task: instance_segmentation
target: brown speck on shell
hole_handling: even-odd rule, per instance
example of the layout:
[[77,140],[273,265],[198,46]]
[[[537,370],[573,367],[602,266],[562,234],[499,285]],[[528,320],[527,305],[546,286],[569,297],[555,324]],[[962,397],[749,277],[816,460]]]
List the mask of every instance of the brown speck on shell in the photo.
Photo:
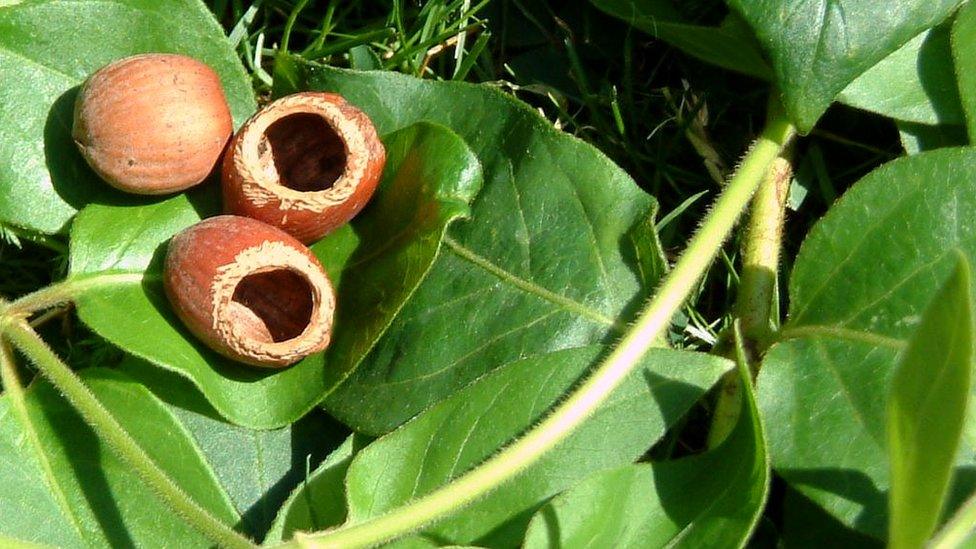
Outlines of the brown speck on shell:
[[91,75],[81,87],[75,105],[72,136],[89,165],[108,183],[123,191],[140,194],[165,194],[180,191],[200,183],[214,171],[233,130],[231,115],[218,75],[207,65],[190,57],[172,54],[153,53],[128,57],[111,63]]

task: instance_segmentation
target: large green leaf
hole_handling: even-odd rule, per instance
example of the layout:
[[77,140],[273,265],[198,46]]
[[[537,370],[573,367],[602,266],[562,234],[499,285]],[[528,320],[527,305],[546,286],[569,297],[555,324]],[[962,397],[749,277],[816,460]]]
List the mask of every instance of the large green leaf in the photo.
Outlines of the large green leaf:
[[899,137],[906,154],[913,155],[922,152],[939,148],[954,147],[967,145],[969,141],[966,130],[962,125],[929,125],[895,120],[895,124],[899,132]]
[[861,0],[817,0],[798,3],[792,0],[729,0],[729,4],[748,21],[771,59],[777,85],[788,113],[802,133],[808,132],[841,91],[859,76],[920,33],[945,19],[962,0],[903,0],[882,5]]
[[434,268],[361,368],[325,401],[329,411],[359,431],[385,433],[495,367],[525,356],[599,342],[614,337],[658,278],[655,259],[661,252],[652,228],[653,199],[641,191],[627,175],[593,147],[559,131],[525,104],[488,85],[425,81],[394,73],[344,71],[308,64],[306,78],[310,88],[337,91],[366,111],[383,133],[425,119],[445,124],[465,139],[483,165],[485,188],[472,206],[472,220],[451,227],[445,248]]
[[368,438],[358,434],[353,434],[323,461],[321,465],[291,494],[281,508],[265,540],[266,543],[285,541],[297,531],[317,531],[340,525],[347,517],[344,480],[350,464],[356,453],[368,442]]
[[[52,386],[39,379],[27,392],[27,409],[41,452],[31,444],[24,427],[13,412],[6,397],[0,398],[0,474],[3,479],[0,498],[0,533],[5,536],[68,547],[130,546],[177,547],[208,547],[212,545],[151,492],[127,465],[116,458],[114,452],[103,445],[87,425]],[[223,521],[234,525],[240,519],[187,432],[171,413],[141,385],[116,372],[89,368],[81,376],[95,395],[152,458],[190,497]]]
[[952,27],[952,54],[955,65],[955,70],[954,74],[958,83],[958,91],[960,95],[966,123],[970,140],[976,140],[976,38],[976,4],[968,1],[958,12]]
[[720,27],[711,27],[692,24],[681,19],[670,0],[590,0],[597,8],[626,22],[638,29],[652,35],[697,58],[721,67],[767,80],[771,78],[771,70],[763,57],[758,43],[748,27],[734,14],[725,20]]
[[[558,351],[526,359],[501,367],[435,405],[399,429],[375,441],[354,457],[346,478],[349,524],[383,513],[444,484],[485,459],[535,423],[572,387],[606,349],[600,346]],[[630,375],[601,408],[566,440],[510,482],[446,520],[426,530],[424,536],[444,544],[473,544],[491,546],[513,546],[519,544],[532,513],[549,497],[575,484],[588,473],[632,462],[680,418],[729,367],[728,361],[703,354],[659,349],[651,351],[640,368]]]
[[558,547],[743,547],[762,512],[770,482],[770,474],[762,425],[757,408],[748,365],[739,361],[740,379],[746,387],[740,420],[724,443],[711,452],[669,462],[632,464],[597,473],[570,490],[556,497],[536,512],[530,523],[523,546],[527,549]]
[[370,206],[352,223],[312,246],[337,285],[338,313],[330,349],[283,370],[269,371],[250,368],[220,357],[190,335],[170,309],[161,287],[161,265],[166,241],[175,233],[218,210],[208,188],[144,206],[91,205],[79,215],[72,228],[70,281],[89,288],[76,298],[81,319],[105,338],[140,358],[189,378],[220,413],[233,422],[255,428],[275,428],[290,423],[307,412],[357,364],[422,279],[437,254],[442,233],[451,221],[467,214],[468,205],[482,182],[476,158],[458,137],[445,129],[425,123],[387,136],[388,162],[382,183]]
[[198,445],[217,479],[228,494],[241,519],[239,529],[255,539],[261,539],[268,530],[278,510],[293,489],[305,480],[307,472],[313,469],[334,449],[339,446],[348,431],[317,410],[284,428],[273,430],[251,430],[225,422],[188,380],[132,357],[127,357],[118,368],[136,380],[154,388],[154,393],[186,428]]
[[887,435],[891,477],[889,539],[891,547],[921,547],[929,539],[938,523],[947,493],[971,390],[971,376],[973,352],[970,274],[968,263],[964,257],[924,314],[918,328],[913,335],[894,374],[887,410]]
[[250,82],[230,44],[206,7],[199,0],[124,0],[102,1],[63,0],[26,2],[0,8],[0,126],[0,221],[51,234],[63,230],[77,209],[94,200],[113,200],[119,193],[108,188],[85,164],[70,136],[74,98],[79,85],[91,73],[107,63],[132,54],[156,51],[182,53],[204,61],[219,73],[236,123],[241,123],[256,109]]
[[923,124],[963,124],[963,116],[958,87],[955,78],[954,65],[951,51],[948,25],[942,25],[918,35],[896,51],[865,72],[844,89],[837,99],[843,103],[901,120]]
[[[894,367],[908,340],[917,330],[922,314],[955,263],[954,249],[961,249],[971,262],[976,255],[976,148],[939,149],[890,162],[856,183],[809,233],[797,258],[790,285],[791,314],[778,343],[767,354],[758,384],[760,405],[765,420],[774,468],[789,484],[848,525],[883,540],[886,530],[886,492],[889,488],[885,428],[885,401]],[[962,458],[971,464],[976,446],[976,421],[969,421],[964,437]]]
[[783,493],[781,507],[782,518],[778,528],[780,547],[801,548],[811,548],[828,547],[840,549],[880,549],[885,546],[881,541],[852,529],[843,524],[816,504],[794,490],[787,486]]

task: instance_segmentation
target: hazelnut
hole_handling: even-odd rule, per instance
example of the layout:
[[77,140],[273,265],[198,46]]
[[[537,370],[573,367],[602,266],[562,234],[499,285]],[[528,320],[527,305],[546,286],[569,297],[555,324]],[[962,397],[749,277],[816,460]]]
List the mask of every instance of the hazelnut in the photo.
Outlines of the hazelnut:
[[204,220],[176,235],[169,244],[164,267],[164,285],[167,296],[178,316],[194,335],[214,350],[229,358],[252,365],[271,368],[287,366],[308,355],[325,349],[329,343],[335,303],[333,288],[322,266],[308,248],[284,232],[259,221],[243,217],[224,215]]
[[258,219],[282,229],[305,243],[311,243],[347,222],[361,210],[371,197],[381,177],[385,161],[385,150],[369,117],[334,93],[305,92],[284,97],[265,106],[244,125],[232,140],[225,155],[222,170],[222,184],[226,212]]
[[154,195],[180,191],[200,183],[214,170],[233,131],[231,115],[218,75],[204,63],[182,55],[154,53],[124,58],[107,65],[90,76],[82,86],[75,104],[72,136],[90,166],[112,186],[127,192]]

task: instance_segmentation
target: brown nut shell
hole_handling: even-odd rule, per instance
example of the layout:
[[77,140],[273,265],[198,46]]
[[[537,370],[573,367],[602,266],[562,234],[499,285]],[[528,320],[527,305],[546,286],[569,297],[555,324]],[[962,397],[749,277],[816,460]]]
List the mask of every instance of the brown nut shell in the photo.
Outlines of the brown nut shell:
[[335,304],[334,290],[320,262],[304,245],[282,231],[256,220],[235,216],[223,215],[204,220],[176,235],[169,244],[164,269],[164,285],[167,296],[176,313],[193,334],[213,349],[226,357],[255,366],[276,368],[290,365],[308,355],[325,349],[329,343]]
[[132,56],[113,62],[91,75],[81,87],[75,105],[72,136],[90,166],[110,185],[126,192],[155,195],[177,192],[201,183],[213,172],[233,131],[232,117],[218,75],[206,64],[182,55],[154,53]]
[[222,170],[222,182],[225,212],[257,219],[280,228],[305,243],[311,243],[347,222],[361,210],[372,196],[381,177],[386,158],[385,150],[369,117],[337,94],[317,92],[305,92],[287,96],[265,106],[238,131],[225,154]]

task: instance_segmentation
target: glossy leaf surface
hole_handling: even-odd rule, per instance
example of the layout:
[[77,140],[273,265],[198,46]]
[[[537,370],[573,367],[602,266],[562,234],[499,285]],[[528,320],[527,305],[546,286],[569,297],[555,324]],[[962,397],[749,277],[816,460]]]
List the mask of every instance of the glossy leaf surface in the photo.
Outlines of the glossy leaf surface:
[[[889,487],[885,426],[885,403],[894,367],[920,322],[925,309],[953,267],[957,248],[971,261],[976,255],[976,150],[959,148],[927,152],[888,163],[856,183],[809,233],[797,259],[790,283],[791,311],[779,343],[768,352],[758,381],[760,406],[764,415],[774,469],[793,487],[848,525],[882,540],[886,534],[887,494]],[[971,462],[972,448],[976,447],[976,422],[969,421],[963,438],[962,462]],[[964,494],[971,479],[958,486]]]
[[964,146],[969,143],[966,128],[960,125],[930,125],[899,121],[895,121],[896,126],[899,132],[899,137],[906,154],[911,155],[930,150],[940,148]]
[[340,525],[346,520],[347,512],[345,497],[345,477],[350,463],[355,455],[367,443],[368,438],[354,433],[329,455],[313,473],[296,489],[290,495],[281,508],[266,538],[266,543],[284,541],[291,538],[296,531],[317,531]]
[[[533,425],[571,388],[605,350],[595,346],[556,352],[518,361],[498,369],[439,403],[399,429],[375,441],[354,457],[346,479],[350,523],[381,513],[435,489],[495,453],[497,449]],[[566,440],[510,482],[446,520],[425,531],[425,536],[443,543],[503,546],[517,545],[533,512],[549,497],[570,486],[589,473],[632,462],[684,414],[729,367],[728,361],[702,354],[654,349],[599,410]]]
[[963,124],[963,115],[959,92],[955,78],[954,64],[950,46],[949,25],[942,25],[920,34],[865,72],[844,89],[838,97],[841,102],[899,120],[931,125],[940,124]]
[[316,468],[342,441],[345,430],[318,409],[286,427],[273,430],[254,430],[236,426],[222,419],[189,380],[128,356],[119,367],[122,372],[143,384],[153,387],[155,396],[161,400],[191,435],[216,478],[227,493],[240,518],[238,529],[259,541],[269,529],[279,509],[293,489],[305,480],[307,472]]
[[963,429],[971,388],[971,376],[973,352],[970,269],[966,257],[962,257],[949,279],[926,310],[917,330],[911,337],[894,374],[887,409],[887,437],[891,476],[889,542],[892,547],[915,547],[924,545],[936,529],[948,491],[953,466]]
[[[128,465],[122,462],[103,444],[57,391],[40,379],[28,390],[26,402],[31,425],[42,447],[43,458],[30,442],[6,398],[0,399],[0,472],[4,479],[0,501],[0,533],[13,538],[67,547],[116,546],[156,546],[209,547],[211,543],[187,524],[145,486]],[[233,525],[240,519],[188,433],[166,407],[143,387],[117,372],[100,369],[89,369],[82,372],[83,379],[96,396],[160,467],[193,499],[221,520]],[[41,459],[47,460],[48,467],[43,467]]]
[[952,26],[951,35],[952,54],[955,65],[955,75],[961,100],[962,108],[965,114],[965,121],[971,141],[976,139],[976,38],[976,6],[972,3],[967,3],[959,9]]
[[102,182],[88,167],[71,138],[72,112],[78,87],[92,72],[112,61],[137,53],[168,52],[185,54],[209,64],[220,76],[235,122],[239,125],[256,110],[251,84],[236,54],[208,9],[199,0],[128,0],[93,2],[66,0],[22,3],[0,8],[0,127],[0,221],[47,233],[62,231],[76,211],[89,202],[112,202],[122,195]]
[[490,370],[518,358],[606,340],[618,332],[661,274],[653,270],[661,251],[653,231],[653,199],[640,190],[630,177],[593,147],[557,130],[526,105],[487,85],[424,81],[393,73],[344,71],[308,64],[304,76],[311,88],[338,92],[367,112],[382,133],[422,120],[431,120],[448,126],[468,143],[483,166],[485,186],[472,208],[472,219],[451,227],[443,250],[430,274],[356,373],[325,401],[329,412],[356,429],[373,434],[386,432]]
[[748,539],[763,509],[769,485],[770,475],[763,430],[747,365],[741,364],[739,374],[746,387],[740,420],[724,443],[711,452],[673,461],[633,464],[597,473],[552,500],[536,512],[530,523],[523,546],[527,549],[594,546],[609,547],[742,547]]
[[730,0],[729,4],[749,23],[772,62],[776,84],[782,94],[785,107],[801,133],[807,133],[841,91],[862,74],[904,45],[921,32],[943,21],[961,1],[957,0],[908,0],[886,3],[883,10],[875,3],[856,0],[821,0],[799,3],[788,0]]

